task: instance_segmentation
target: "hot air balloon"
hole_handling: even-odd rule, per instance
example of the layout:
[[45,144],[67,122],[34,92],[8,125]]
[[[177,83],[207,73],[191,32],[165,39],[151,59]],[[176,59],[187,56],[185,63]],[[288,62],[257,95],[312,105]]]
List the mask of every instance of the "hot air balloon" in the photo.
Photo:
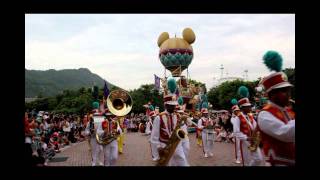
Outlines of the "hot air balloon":
[[195,35],[192,29],[186,27],[183,31],[183,38],[169,38],[169,34],[166,32],[164,32],[159,36],[158,41],[158,45],[160,48],[159,54],[159,58],[163,66],[170,71],[173,77],[177,77],[181,76],[181,72],[188,68],[188,67],[191,63],[193,58],[193,50],[191,44],[194,43],[195,39]]

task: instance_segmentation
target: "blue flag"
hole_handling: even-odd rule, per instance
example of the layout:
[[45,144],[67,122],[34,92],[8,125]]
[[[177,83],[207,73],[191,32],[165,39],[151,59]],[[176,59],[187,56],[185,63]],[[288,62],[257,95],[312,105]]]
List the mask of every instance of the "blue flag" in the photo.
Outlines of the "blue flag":
[[106,82],[105,80],[104,89],[104,97],[107,98],[109,94],[109,90]]
[[158,76],[154,74],[155,80],[155,89],[159,90],[160,88],[160,77],[158,77]]

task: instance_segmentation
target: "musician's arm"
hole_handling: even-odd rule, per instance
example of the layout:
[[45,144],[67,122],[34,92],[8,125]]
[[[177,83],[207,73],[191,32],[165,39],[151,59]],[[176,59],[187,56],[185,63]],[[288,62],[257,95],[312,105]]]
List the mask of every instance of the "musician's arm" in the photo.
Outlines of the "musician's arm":
[[85,134],[87,137],[90,133],[90,125],[88,124],[85,129]]
[[152,132],[151,130],[150,142],[154,144],[160,145],[159,136],[160,138],[160,118],[158,115],[154,120],[153,125]]
[[257,123],[255,119],[253,122],[253,129],[256,129],[257,127]]
[[202,126],[202,119],[199,119],[198,122],[198,129],[202,130],[204,126]]
[[234,122],[233,125],[234,134],[236,137],[237,138],[241,140],[247,140],[248,136],[247,138],[247,135],[243,134],[240,130],[240,119],[237,117],[235,117],[233,121]]
[[97,131],[96,131],[99,136],[103,135],[104,133],[104,131],[102,127],[102,123],[99,123],[97,129]]
[[261,131],[281,141],[286,142],[295,142],[295,121],[293,120],[290,121],[286,124],[279,120],[274,116],[270,113],[266,111],[261,111],[258,116],[258,125]]
[[121,123],[117,122],[117,131],[120,135],[122,132],[122,128],[121,130],[120,124]]

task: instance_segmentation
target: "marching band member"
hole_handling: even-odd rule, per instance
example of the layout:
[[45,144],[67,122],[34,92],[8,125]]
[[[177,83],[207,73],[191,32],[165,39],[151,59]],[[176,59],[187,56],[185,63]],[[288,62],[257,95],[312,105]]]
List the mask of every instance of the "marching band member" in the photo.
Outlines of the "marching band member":
[[[97,131],[97,133],[100,137],[105,136],[109,136],[111,133],[119,135],[121,133],[121,129],[119,125],[119,123],[116,118],[111,119],[112,114],[110,113],[106,113],[107,118],[102,122],[99,125]],[[114,166],[118,157],[118,148],[117,137],[110,142],[110,143],[106,145],[101,145],[103,146],[104,158],[104,166]]]
[[[172,134],[172,133],[176,126],[179,122],[179,120],[177,116],[174,112],[175,108],[178,104],[178,103],[174,95],[169,94],[164,97],[165,109],[165,111],[161,113],[155,118],[151,134],[151,143],[156,144],[158,149],[161,149],[165,147]],[[179,142],[178,146],[177,146],[173,155],[169,161],[168,165],[171,166],[189,166],[181,144],[181,142]]]
[[[251,151],[249,150],[249,146],[253,143],[253,139],[252,135],[254,131],[256,131],[257,124],[251,112],[251,104],[248,98],[244,97],[238,101],[239,106],[241,111],[238,115],[233,121],[234,133],[236,137],[236,138],[240,140],[240,149],[242,158],[242,162],[244,166],[257,166],[264,165],[263,158],[263,156],[259,147],[257,147],[255,151]],[[239,88],[239,92],[244,91],[246,95],[247,93],[247,88],[243,86]]]
[[[157,147],[158,144],[152,143],[151,138],[150,136],[149,141],[151,148],[152,160],[155,161],[159,160],[159,155]],[[153,123],[156,116],[157,116],[155,111],[151,111],[149,115],[150,115],[150,120],[148,122],[147,127],[147,131],[150,131],[150,135],[151,134],[153,127]]]
[[208,154],[211,156],[213,156],[213,152],[214,136],[213,127],[214,123],[212,119],[208,117],[208,112],[207,108],[202,108],[201,111],[202,116],[199,120],[198,123],[198,127],[200,131],[201,129],[202,143],[203,147],[204,157],[208,158]]
[[291,108],[289,108],[290,94],[290,89],[293,85],[288,82],[287,77],[281,70],[281,66],[271,67],[269,61],[280,61],[281,63],[276,64],[282,64],[282,59],[278,53],[274,51],[268,51],[263,58],[265,62],[269,69],[277,71],[264,78],[261,83],[265,90],[268,96],[269,100],[268,104],[259,112],[258,117],[258,126],[261,132],[262,143],[265,156],[268,163],[273,166],[291,166],[295,165],[295,115]]
[[123,152],[124,136],[125,135],[124,132],[124,125],[123,127],[124,123],[123,125],[124,121],[123,123],[124,119],[122,118],[120,118],[118,122],[119,124],[120,129],[121,127],[121,132],[118,138],[117,137],[118,146],[118,150],[121,155]]
[[[235,141],[235,159],[236,159],[235,163],[240,164],[241,162],[241,155],[240,144],[240,140],[235,136],[234,135]],[[234,122],[237,116],[240,112],[239,106],[238,105],[234,105],[233,107],[232,105],[232,111],[233,111],[232,115],[231,120],[230,120],[233,126],[233,134],[235,134],[234,129],[236,129],[235,126],[235,122]]]
[[150,135],[151,134],[152,126],[152,122],[154,118],[156,115],[155,111],[151,111],[149,114],[148,120],[146,124],[146,130],[145,131],[146,135]]
[[[181,143],[183,150],[184,153],[186,158],[188,158],[189,154],[190,147],[190,143],[188,135],[188,126],[191,126],[192,124],[192,122],[190,118],[188,118],[186,122],[187,123],[184,123],[181,127],[181,128],[185,133],[186,136],[185,139],[181,140]],[[182,109],[178,109],[180,110],[177,110],[178,116],[179,117],[182,115],[186,114],[185,113]]]
[[[87,124],[85,131],[85,135],[88,136],[89,143],[91,147],[90,149],[91,153],[92,166],[96,166],[100,156],[101,151],[102,153],[102,149],[101,145],[98,144],[96,140],[96,131],[97,127],[95,126],[93,117],[91,115],[89,121]],[[102,164],[101,162],[100,164]]]
[[[198,124],[196,128],[196,133],[197,145],[201,147],[202,147],[202,138],[201,134],[203,134],[201,132],[202,130],[198,128]],[[198,115],[195,114],[193,117],[195,120],[196,118],[198,122],[199,120],[199,119]]]
[[[83,124],[85,128],[85,135],[88,136],[86,133],[86,129],[89,124],[90,118],[89,119],[89,114],[88,114],[84,116],[83,120]],[[92,151],[90,141],[91,141],[90,138],[87,139],[88,141],[87,140],[89,147],[90,154],[91,153],[91,149]]]

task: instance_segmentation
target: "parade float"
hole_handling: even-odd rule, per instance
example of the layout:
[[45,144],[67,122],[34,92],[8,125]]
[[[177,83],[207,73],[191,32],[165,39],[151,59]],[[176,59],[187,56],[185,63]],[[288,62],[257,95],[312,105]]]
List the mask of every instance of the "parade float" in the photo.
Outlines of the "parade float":
[[[196,37],[195,34],[191,28],[185,28],[182,33],[182,38],[176,37],[177,36],[170,38],[170,37],[168,32],[162,32],[158,38],[157,44],[160,49],[158,57],[159,57],[161,63],[164,67],[164,74],[162,79],[161,77],[161,85],[163,89],[163,95],[165,96],[169,93],[173,93],[177,95],[177,99],[182,109],[186,112],[196,113],[199,112],[202,107],[208,108],[208,102],[205,88],[191,81],[190,82],[188,68],[194,58],[194,54],[193,49],[191,45],[195,42]],[[166,73],[167,69],[171,73],[168,77]],[[174,83],[178,86],[174,89]]]

